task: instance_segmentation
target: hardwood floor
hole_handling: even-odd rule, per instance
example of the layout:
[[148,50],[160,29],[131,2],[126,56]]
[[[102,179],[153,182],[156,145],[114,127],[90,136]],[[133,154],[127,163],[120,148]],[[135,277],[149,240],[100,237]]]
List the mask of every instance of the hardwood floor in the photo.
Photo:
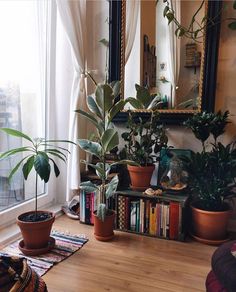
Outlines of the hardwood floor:
[[60,230],[78,234],[81,233],[88,235],[89,242],[80,250],[64,261],[55,266],[43,277],[47,284],[49,292],[57,291],[71,292],[104,291],[153,292],[182,292],[205,291],[205,278],[210,269],[210,260],[215,247],[204,245],[190,240],[185,243],[142,236],[121,232],[117,232],[114,241],[104,243],[96,241],[93,236],[93,227],[79,223],[64,216],[56,220],[53,227]]

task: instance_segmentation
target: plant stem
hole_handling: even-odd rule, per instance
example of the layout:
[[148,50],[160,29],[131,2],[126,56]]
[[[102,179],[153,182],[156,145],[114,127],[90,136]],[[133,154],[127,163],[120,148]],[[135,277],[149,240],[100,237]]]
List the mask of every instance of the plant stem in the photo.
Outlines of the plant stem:
[[38,188],[38,175],[36,171],[35,186],[35,222],[37,219],[37,208],[38,210],[37,202]]

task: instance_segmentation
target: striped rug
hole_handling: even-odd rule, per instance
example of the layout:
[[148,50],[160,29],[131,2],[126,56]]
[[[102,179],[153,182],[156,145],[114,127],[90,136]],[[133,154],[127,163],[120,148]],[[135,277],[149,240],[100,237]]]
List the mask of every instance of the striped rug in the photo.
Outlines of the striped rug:
[[88,240],[84,235],[72,235],[67,233],[63,233],[58,231],[52,231],[51,236],[55,238],[56,242],[55,247],[49,252],[45,254],[38,256],[26,256],[18,249],[18,245],[19,241],[17,241],[5,247],[4,249],[0,250],[0,255],[18,256],[26,258],[29,265],[41,276],[45,274],[54,265],[62,261],[71,255],[82,247]]

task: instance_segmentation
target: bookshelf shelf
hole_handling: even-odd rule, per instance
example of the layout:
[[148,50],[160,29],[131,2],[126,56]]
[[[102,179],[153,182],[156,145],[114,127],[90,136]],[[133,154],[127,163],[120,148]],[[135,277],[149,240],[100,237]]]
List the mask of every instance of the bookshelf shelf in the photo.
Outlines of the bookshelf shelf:
[[147,195],[141,192],[129,190],[122,190],[117,192],[115,197],[117,218],[116,223],[116,229],[120,231],[129,232],[137,234],[165,239],[184,241],[187,233],[188,225],[188,214],[189,210],[188,205],[188,195],[186,194],[182,195],[165,193],[159,196],[153,196]]

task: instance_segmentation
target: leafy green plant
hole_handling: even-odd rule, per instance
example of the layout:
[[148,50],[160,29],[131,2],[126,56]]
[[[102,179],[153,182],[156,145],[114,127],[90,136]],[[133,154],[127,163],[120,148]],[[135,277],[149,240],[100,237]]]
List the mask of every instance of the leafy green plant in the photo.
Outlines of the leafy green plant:
[[53,140],[42,138],[36,138],[34,139],[23,133],[17,130],[9,128],[1,128],[0,130],[4,132],[9,135],[22,139],[26,140],[29,145],[8,150],[0,155],[0,159],[5,159],[20,153],[24,153],[24,156],[15,166],[11,171],[9,175],[9,181],[21,166],[23,166],[22,169],[24,179],[26,180],[33,169],[36,173],[35,180],[35,206],[34,221],[37,221],[37,214],[38,184],[38,176],[46,183],[49,181],[51,172],[51,165],[52,163],[55,176],[58,177],[60,173],[58,166],[54,159],[56,158],[65,162],[67,161],[67,157],[65,153],[70,153],[67,149],[63,147],[55,145],[55,143],[71,143],[77,145],[71,141],[65,140]]
[[126,143],[121,155],[125,155],[129,159],[136,162],[142,166],[146,166],[152,164],[158,159],[158,156],[162,148],[167,148],[168,138],[166,134],[164,126],[160,123],[159,118],[159,114],[156,112],[151,112],[149,120],[145,121],[140,117],[136,121],[136,117],[135,113],[129,112],[129,115],[127,125],[128,131],[121,134],[122,137]]
[[[224,210],[224,199],[236,196],[233,190],[236,185],[235,176],[236,178],[236,153],[235,142],[224,145],[217,140],[225,132],[225,128],[229,121],[228,117],[229,113],[228,110],[224,113],[219,112],[217,113],[210,113],[208,114],[204,113],[198,114],[189,119],[185,124],[187,127],[191,128],[196,138],[203,142],[202,152],[192,153],[191,158],[183,158],[186,167],[190,178],[189,185],[192,191],[193,198],[201,209],[212,211]],[[211,149],[207,152],[205,145],[207,139],[213,135],[214,141],[211,145]]]
[[127,164],[125,163],[134,164],[130,161],[124,160],[108,164],[106,156],[112,149],[117,147],[119,143],[119,137],[117,131],[112,124],[112,120],[118,112],[122,110],[125,104],[125,100],[121,100],[115,103],[115,98],[120,94],[120,82],[118,81],[109,84],[97,84],[95,96],[87,96],[87,105],[90,112],[86,112],[79,109],[75,111],[83,116],[95,126],[95,132],[92,139],[79,139],[78,142],[80,148],[98,158],[99,162],[95,164],[82,160],[81,162],[88,165],[94,169],[101,181],[101,185],[97,185],[89,181],[80,183],[80,188],[86,192],[91,192],[98,191],[100,200],[96,215],[104,222],[105,216],[109,214],[109,210],[106,205],[106,201],[115,193],[118,185],[118,177],[116,174],[109,183],[108,176],[112,167],[118,164]]
[[156,110],[163,107],[163,101],[160,95],[158,94],[150,94],[150,92],[148,88],[140,86],[141,85],[135,84],[136,93],[136,97],[130,97],[126,99],[126,102],[131,104],[132,105],[134,109],[149,109]]
[[[183,36],[193,40],[196,41],[203,37],[206,27],[216,25],[217,23],[216,19],[222,13],[223,9],[220,10],[216,18],[209,18],[204,12],[204,16],[200,19],[202,20],[197,20],[197,16],[204,7],[206,0],[202,0],[199,6],[193,15],[190,22],[188,26],[183,26],[177,19],[175,15],[175,11],[171,8],[169,1],[165,0],[162,1],[165,3],[165,7],[163,11],[163,16],[168,19],[168,24],[173,23],[174,23],[176,27],[175,34],[178,37],[183,37]],[[228,21],[228,27],[232,30],[236,30],[236,17],[232,17],[228,18],[222,19],[222,21]],[[236,1],[232,1],[232,6],[235,11],[236,9]],[[226,8],[226,6],[228,4],[224,4]]]

